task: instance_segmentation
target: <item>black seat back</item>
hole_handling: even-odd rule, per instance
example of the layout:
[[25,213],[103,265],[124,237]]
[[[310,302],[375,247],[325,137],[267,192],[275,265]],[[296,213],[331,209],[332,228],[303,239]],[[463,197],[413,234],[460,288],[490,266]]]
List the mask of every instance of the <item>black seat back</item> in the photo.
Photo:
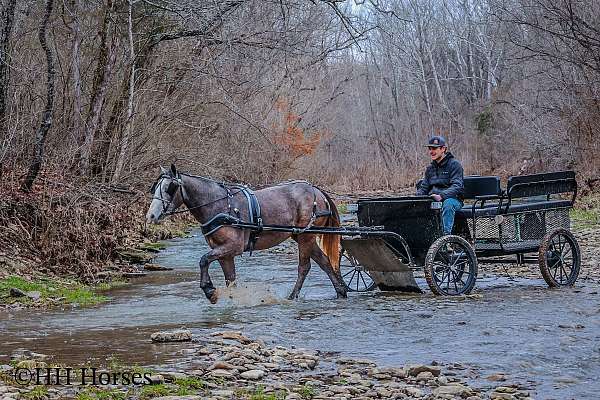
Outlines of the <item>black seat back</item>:
[[475,199],[476,196],[487,196],[500,195],[501,193],[500,178],[496,176],[464,176],[464,199]]
[[577,191],[577,184],[574,171],[560,171],[555,172],[517,176],[509,177],[507,185],[507,194],[510,199],[519,198],[565,193],[574,193],[574,198]]

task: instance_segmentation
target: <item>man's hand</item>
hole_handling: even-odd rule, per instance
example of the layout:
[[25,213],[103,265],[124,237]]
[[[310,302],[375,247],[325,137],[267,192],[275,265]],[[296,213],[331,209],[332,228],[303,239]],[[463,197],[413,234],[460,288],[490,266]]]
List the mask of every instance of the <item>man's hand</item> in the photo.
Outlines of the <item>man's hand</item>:
[[438,194],[431,194],[431,197],[435,200],[433,201],[440,202],[442,201],[442,197]]

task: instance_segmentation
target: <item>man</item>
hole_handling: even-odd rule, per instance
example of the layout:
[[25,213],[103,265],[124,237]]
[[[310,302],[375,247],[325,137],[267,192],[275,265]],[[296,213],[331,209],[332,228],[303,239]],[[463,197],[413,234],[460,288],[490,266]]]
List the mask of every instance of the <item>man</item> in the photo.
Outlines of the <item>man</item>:
[[442,222],[444,235],[451,234],[454,223],[455,212],[463,206],[464,185],[463,180],[463,168],[459,161],[448,151],[445,139],[441,136],[432,136],[427,145],[432,162],[427,168],[423,179],[417,189],[417,195],[430,195],[435,201],[442,202]]

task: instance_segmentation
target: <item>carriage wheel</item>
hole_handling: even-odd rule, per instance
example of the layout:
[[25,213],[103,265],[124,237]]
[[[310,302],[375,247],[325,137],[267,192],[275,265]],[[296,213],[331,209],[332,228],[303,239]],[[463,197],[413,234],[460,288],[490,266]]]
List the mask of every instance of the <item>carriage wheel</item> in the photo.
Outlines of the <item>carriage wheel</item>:
[[348,251],[342,248],[342,251],[340,255],[340,270],[342,277],[342,279],[348,291],[359,292],[365,292],[375,290],[376,284],[369,274]]
[[539,253],[539,264],[542,275],[544,279],[550,287],[570,286],[574,284],[579,274],[581,263],[581,257],[580,248],[576,239],[570,231],[562,228],[553,231],[546,235],[540,244]]
[[426,254],[424,270],[427,282],[433,293],[437,295],[460,295],[470,293],[475,284],[477,273],[477,259],[473,248],[464,238],[453,235],[448,235],[440,238],[433,243]]

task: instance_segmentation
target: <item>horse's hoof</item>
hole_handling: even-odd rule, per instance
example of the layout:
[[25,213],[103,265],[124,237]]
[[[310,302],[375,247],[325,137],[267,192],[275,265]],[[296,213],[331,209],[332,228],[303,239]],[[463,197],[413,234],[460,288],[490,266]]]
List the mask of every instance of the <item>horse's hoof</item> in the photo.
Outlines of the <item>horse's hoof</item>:
[[211,297],[210,296],[209,300],[211,304],[216,304],[218,300],[218,297],[216,291],[215,291]]

